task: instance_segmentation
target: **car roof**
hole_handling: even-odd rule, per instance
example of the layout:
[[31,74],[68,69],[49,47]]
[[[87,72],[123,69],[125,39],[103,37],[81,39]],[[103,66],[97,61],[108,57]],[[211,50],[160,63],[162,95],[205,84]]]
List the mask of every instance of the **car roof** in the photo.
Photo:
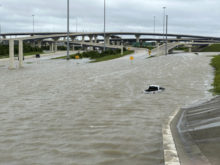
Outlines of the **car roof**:
[[159,88],[159,85],[151,85],[148,87],[155,87]]

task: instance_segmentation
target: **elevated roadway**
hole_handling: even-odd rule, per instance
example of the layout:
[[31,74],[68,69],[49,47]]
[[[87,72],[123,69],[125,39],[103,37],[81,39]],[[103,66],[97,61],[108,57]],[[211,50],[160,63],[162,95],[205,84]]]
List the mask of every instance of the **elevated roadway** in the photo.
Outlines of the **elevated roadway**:
[[[123,51],[124,42],[130,40],[138,42],[142,42],[143,41],[141,37],[146,36],[157,36],[150,41],[160,42],[165,41],[157,38],[165,35],[161,33],[154,33],[132,32],[107,32],[104,39],[104,32],[89,32],[83,33],[79,32],[77,33],[70,33],[71,43],[95,47],[99,47],[103,48],[104,46],[103,41],[105,41],[105,46],[112,49],[120,49]],[[2,37],[0,41],[9,41],[9,50],[10,64],[9,68],[12,69],[14,68],[14,42],[18,40],[19,50],[19,66],[22,67],[23,63],[22,58],[23,60],[23,41],[29,42],[33,42],[33,47],[37,41],[38,48],[42,46],[42,41],[46,40],[51,39],[52,42],[50,44],[51,50],[57,51],[57,45],[58,41],[65,42],[65,38],[67,38],[67,34],[63,32],[45,32],[43,33],[9,33],[1,34]],[[189,45],[195,44],[194,41],[199,42],[213,43],[220,42],[220,37],[201,36],[197,35],[175,34],[167,34],[168,40],[172,43],[168,43],[167,48],[168,46],[168,51],[174,48],[179,45],[184,45],[183,41]],[[165,45],[159,46],[158,43],[157,54],[159,55],[163,53],[165,49]],[[135,39],[127,38],[127,36],[133,36]],[[18,37],[12,37],[8,38],[8,36],[20,36]],[[87,41],[85,37],[89,38]],[[176,40],[178,42],[172,42]],[[102,38],[100,41],[100,37]],[[149,39],[145,39],[149,41]]]

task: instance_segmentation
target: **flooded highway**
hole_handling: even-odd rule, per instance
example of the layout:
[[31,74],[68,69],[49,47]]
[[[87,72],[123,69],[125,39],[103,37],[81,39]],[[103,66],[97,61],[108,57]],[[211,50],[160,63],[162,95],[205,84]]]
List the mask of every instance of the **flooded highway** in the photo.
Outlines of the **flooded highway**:
[[[213,68],[209,65],[211,57],[206,55],[184,54],[180,54],[148,58],[145,51],[139,51],[134,55],[134,61],[130,61],[128,56],[115,60],[98,63],[87,63],[81,60],[77,61],[55,60],[46,59],[42,60],[32,60],[25,64],[23,69],[12,70],[8,70],[4,63],[0,63],[0,165],[59,165],[63,164],[68,165],[163,165],[163,155],[161,126],[168,116],[178,108],[183,107],[211,98],[212,96],[208,91],[211,87],[213,79]],[[143,92],[150,84],[157,84],[167,89],[165,91],[157,94],[144,94]]]

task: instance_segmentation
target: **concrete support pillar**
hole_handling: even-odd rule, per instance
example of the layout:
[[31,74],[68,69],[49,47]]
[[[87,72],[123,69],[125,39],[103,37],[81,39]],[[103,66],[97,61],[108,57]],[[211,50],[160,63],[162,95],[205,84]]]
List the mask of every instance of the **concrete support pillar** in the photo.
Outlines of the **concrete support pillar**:
[[121,55],[125,54],[124,53],[124,47],[122,45],[121,50]]
[[82,36],[82,42],[85,42],[85,36]]
[[58,48],[57,42],[55,40],[54,45],[54,52],[57,52]]
[[37,44],[39,49],[40,47],[41,49],[42,45],[41,40],[38,40]]
[[19,40],[19,68],[22,68],[23,66],[23,57],[24,59],[23,50],[23,40]]
[[14,62],[14,40],[9,40],[9,69],[15,69]]
[[54,38],[54,52],[57,52],[58,48],[57,50],[58,44],[57,40],[58,42],[59,38],[59,36],[58,38]]
[[89,35],[89,39],[90,41],[88,42],[93,42],[93,35]]
[[72,49],[72,51],[75,51],[75,46],[73,44]]
[[110,42],[110,35],[106,35],[105,38],[105,42],[108,46]]
[[193,52],[192,51],[192,46],[189,46],[189,53]]
[[136,39],[136,42],[139,43],[140,41],[140,35],[135,35]]
[[97,43],[97,35],[95,35],[94,38],[94,42]]
[[50,51],[54,51],[54,43],[52,41],[50,44]]
[[117,41],[117,44],[118,46],[121,45],[120,41]]

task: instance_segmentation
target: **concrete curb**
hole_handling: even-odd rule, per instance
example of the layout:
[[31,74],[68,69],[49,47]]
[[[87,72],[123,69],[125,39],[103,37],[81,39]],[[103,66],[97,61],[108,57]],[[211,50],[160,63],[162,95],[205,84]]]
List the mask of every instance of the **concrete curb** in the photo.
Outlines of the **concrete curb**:
[[180,163],[176,147],[174,141],[173,136],[172,134],[170,125],[172,121],[178,113],[179,110],[176,110],[173,114],[169,116],[167,120],[164,124],[162,128],[163,140],[164,157],[164,164],[167,165],[180,165]]

